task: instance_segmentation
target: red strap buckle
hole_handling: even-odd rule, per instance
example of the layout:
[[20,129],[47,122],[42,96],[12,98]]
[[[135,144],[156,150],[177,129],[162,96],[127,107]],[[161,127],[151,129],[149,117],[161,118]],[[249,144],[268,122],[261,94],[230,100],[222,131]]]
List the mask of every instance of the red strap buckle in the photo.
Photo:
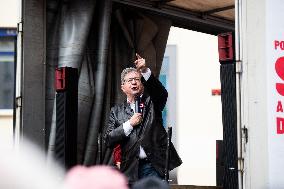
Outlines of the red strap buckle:
[[55,73],[55,88],[57,92],[60,91],[62,91],[66,89],[66,84],[65,75],[66,77],[65,73],[66,74],[65,70],[67,69],[64,68],[56,68]]

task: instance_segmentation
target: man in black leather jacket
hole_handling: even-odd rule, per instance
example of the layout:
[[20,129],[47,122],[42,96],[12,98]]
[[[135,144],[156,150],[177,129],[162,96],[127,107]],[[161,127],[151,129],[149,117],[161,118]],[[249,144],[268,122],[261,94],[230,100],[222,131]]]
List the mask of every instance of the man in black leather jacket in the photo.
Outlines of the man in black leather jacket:
[[[162,178],[164,174],[166,161],[167,135],[165,128],[163,127],[162,112],[167,100],[168,94],[166,90],[160,82],[151,73],[150,69],[146,67],[145,59],[141,58],[137,53],[137,59],[135,62],[136,68],[128,68],[124,69],[121,75],[121,88],[128,98],[124,103],[114,106],[111,110],[108,124],[108,128],[105,135],[105,139],[106,143],[110,148],[120,144],[121,148],[121,162],[120,169],[128,178],[130,184],[139,179],[149,176],[156,176]],[[170,143],[169,155],[170,153],[169,170],[171,170],[180,165],[182,162],[173,145]],[[135,112],[135,98],[140,98],[139,106],[143,109],[141,113]]]

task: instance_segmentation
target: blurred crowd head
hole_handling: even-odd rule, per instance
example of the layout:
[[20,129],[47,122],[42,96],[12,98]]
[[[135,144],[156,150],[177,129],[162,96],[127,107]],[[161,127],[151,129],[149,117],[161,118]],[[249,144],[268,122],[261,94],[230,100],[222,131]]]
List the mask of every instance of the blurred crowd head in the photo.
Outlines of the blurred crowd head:
[[[108,166],[98,166],[86,167],[78,165],[72,168],[66,173],[64,169],[53,161],[46,162],[46,154],[33,144],[23,139],[17,144],[12,145],[0,134],[0,150],[1,154],[0,159],[0,188],[7,189],[83,189],[129,189],[127,178],[120,172],[118,170]],[[149,177],[140,180],[133,184],[132,189],[169,189],[169,184],[156,177]]]
[[35,145],[23,139],[17,144],[11,144],[10,139],[0,134],[0,186],[1,189],[40,189],[53,189],[62,188],[64,176],[64,171],[57,165],[53,163],[47,164],[45,156],[43,152],[38,149]]
[[96,166],[90,167],[76,166],[73,168],[67,173],[65,181],[65,188],[68,189],[128,189],[128,186],[126,177],[121,173],[117,170],[111,167],[107,166]]

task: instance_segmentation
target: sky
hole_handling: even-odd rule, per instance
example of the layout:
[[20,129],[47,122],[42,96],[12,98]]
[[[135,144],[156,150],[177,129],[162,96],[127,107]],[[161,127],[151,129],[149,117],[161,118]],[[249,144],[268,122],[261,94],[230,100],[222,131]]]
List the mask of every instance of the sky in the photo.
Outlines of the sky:
[[19,10],[20,10],[18,6],[20,6],[17,4],[21,1],[19,0],[0,0],[0,27],[17,27],[17,23],[19,19],[18,20]]

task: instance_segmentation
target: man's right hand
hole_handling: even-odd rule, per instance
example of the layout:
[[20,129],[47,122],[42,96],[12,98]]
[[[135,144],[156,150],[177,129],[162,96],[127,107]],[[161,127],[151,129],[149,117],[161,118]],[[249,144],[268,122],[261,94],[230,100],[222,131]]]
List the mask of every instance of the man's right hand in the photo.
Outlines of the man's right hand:
[[145,73],[147,70],[146,63],[145,59],[140,56],[140,55],[136,53],[136,56],[137,58],[134,63],[136,67],[136,69],[140,72]]
[[134,127],[140,124],[142,120],[142,114],[140,113],[134,113],[134,115],[130,118],[129,122],[130,120],[130,124],[133,128]]

